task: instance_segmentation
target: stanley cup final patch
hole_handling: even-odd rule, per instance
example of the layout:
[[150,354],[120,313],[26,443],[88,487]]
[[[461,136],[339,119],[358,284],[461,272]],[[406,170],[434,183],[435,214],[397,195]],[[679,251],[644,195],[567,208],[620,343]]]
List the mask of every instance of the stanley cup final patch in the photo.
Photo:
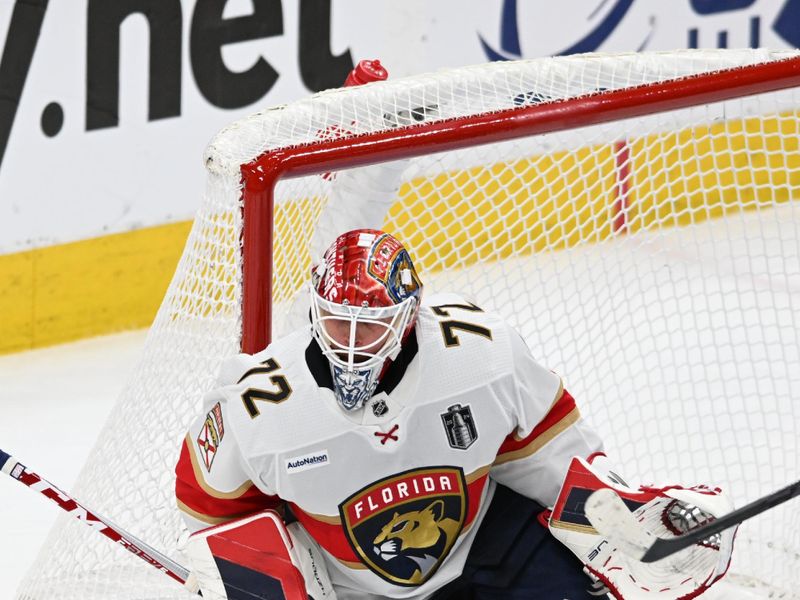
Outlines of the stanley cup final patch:
[[224,430],[221,407],[220,403],[216,403],[207,415],[197,439],[200,454],[202,458],[207,471],[210,471],[212,464],[220,443],[224,434]]
[[450,446],[457,449],[466,450],[477,439],[478,435],[469,405],[463,407],[459,404],[455,404],[447,408],[447,412],[441,414],[448,441]]
[[466,482],[461,468],[442,466],[413,470],[391,476],[371,484],[357,492],[339,505],[340,515],[347,539],[362,563],[381,578],[396,585],[411,587],[421,585],[433,575],[448,554],[463,529],[468,503]]

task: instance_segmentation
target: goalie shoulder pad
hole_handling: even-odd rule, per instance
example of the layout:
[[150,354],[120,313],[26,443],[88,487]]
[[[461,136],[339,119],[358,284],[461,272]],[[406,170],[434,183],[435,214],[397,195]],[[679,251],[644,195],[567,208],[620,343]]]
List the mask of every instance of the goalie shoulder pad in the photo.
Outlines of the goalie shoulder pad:
[[215,384],[220,387],[236,384],[248,370],[259,365],[259,363],[255,355],[250,355],[241,353],[228,357],[221,363]]
[[267,510],[254,515],[198,531],[190,536],[186,546],[186,551],[191,561],[193,577],[206,599],[223,600],[258,599],[283,600],[306,600],[310,595],[317,600],[335,600],[334,592],[318,550],[307,537],[291,535],[276,511]]

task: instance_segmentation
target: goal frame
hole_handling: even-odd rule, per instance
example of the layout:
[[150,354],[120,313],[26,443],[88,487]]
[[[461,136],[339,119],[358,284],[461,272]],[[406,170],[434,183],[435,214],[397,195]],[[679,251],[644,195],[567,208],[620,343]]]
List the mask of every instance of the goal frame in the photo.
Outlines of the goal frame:
[[353,135],[267,151],[254,160],[241,166],[243,213],[242,246],[242,318],[241,351],[252,354],[263,349],[270,343],[272,335],[273,226],[274,193],[278,180],[414,157],[423,155],[592,125],[800,86],[800,56],[776,61],[726,69],[622,89],[603,91],[567,99],[542,102],[498,111],[405,126],[381,132]]

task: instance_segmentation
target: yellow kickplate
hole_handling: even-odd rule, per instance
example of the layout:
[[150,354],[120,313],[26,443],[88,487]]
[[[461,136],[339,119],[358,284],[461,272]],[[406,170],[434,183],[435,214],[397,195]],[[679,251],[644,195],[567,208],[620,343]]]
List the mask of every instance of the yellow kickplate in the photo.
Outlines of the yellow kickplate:
[[191,222],[187,221],[93,239],[0,256],[0,354],[20,351],[123,330],[147,327],[152,321],[174,272],[189,233]]

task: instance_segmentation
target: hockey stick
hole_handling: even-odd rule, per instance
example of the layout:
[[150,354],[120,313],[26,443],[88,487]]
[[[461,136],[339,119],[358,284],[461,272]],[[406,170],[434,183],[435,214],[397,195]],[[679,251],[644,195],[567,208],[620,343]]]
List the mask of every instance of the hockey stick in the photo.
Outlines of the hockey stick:
[[603,536],[622,542],[623,551],[639,561],[648,563],[662,559],[761,513],[800,495],[800,480],[779,490],[674,538],[660,538],[648,531],[644,530],[620,497],[613,490],[606,488],[595,491],[588,499],[585,508],[585,513],[594,528]]
[[16,459],[0,449],[0,470],[15,479],[50,499],[61,508],[105,536],[186,587],[194,593],[198,592],[194,578],[190,576],[190,571],[108,520],[88,510],[70,496],[37,474],[30,471]]

